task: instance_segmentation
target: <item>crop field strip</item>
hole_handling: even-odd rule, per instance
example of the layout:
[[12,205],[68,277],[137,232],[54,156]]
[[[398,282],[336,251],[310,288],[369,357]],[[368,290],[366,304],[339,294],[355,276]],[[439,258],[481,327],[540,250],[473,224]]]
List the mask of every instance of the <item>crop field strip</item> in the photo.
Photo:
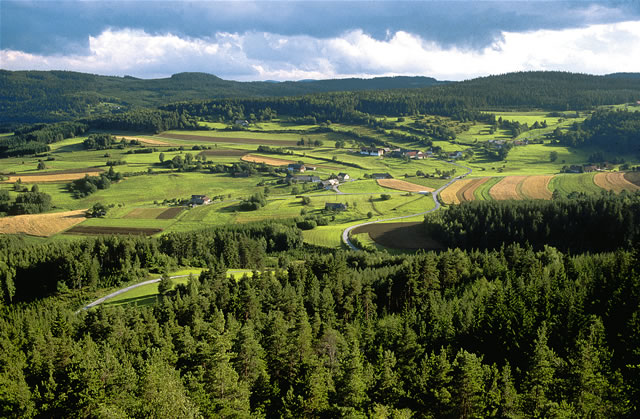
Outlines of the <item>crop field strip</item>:
[[246,154],[240,159],[247,162],[260,163],[264,163],[271,166],[284,166],[290,164],[296,163],[295,161],[276,158],[272,158],[268,157],[258,156],[250,154]]
[[514,199],[519,200],[523,198],[518,192],[518,186],[525,178],[525,176],[506,176],[489,190],[489,193],[492,198],[496,200],[505,200]]
[[267,145],[265,144],[274,145],[286,145],[290,146],[296,142],[289,140],[277,140],[269,139],[247,138],[221,137],[212,137],[200,135],[192,135],[168,133],[160,133],[161,138],[169,140],[182,140],[204,142],[225,143],[246,144]]
[[24,183],[47,183],[66,182],[83,178],[87,175],[92,176],[98,176],[103,171],[90,171],[71,173],[48,174],[30,175],[32,174],[26,175],[22,174],[18,175],[10,175],[8,179],[1,183],[13,183],[20,179]]
[[426,186],[419,185],[401,180],[395,179],[376,179],[377,183],[381,186],[387,188],[392,189],[409,192],[422,192],[424,191],[433,193],[434,189]]
[[491,178],[485,177],[486,178],[467,179],[471,181],[458,191],[458,198],[461,202],[466,201],[471,201],[475,200],[475,190],[479,188],[483,184]]
[[519,184],[520,192],[524,198],[531,199],[543,199],[550,200],[552,197],[552,193],[549,188],[549,184],[554,175],[537,175],[535,176],[528,176]]
[[165,210],[156,217],[154,218],[159,219],[173,219],[175,218],[185,210],[185,208],[183,207],[172,207],[174,208],[169,208]]
[[637,172],[626,172],[624,176],[627,180],[635,185],[640,187],[640,172],[635,171]]
[[0,233],[5,234],[24,234],[43,237],[49,237],[80,223],[86,220],[85,215],[86,209],[80,210],[42,214],[20,215],[0,218]]
[[640,190],[640,187],[639,187],[626,179],[623,172],[609,172],[607,173],[597,173],[594,177],[594,183],[598,186],[606,190],[610,191],[614,191],[615,193],[619,193],[624,190],[633,191]]
[[[128,141],[135,140],[147,145],[165,146],[169,146],[170,144],[166,142],[154,139],[145,138],[141,137],[125,136],[121,137],[124,138],[128,140]],[[118,136],[116,135],[116,137],[120,137]]]
[[103,226],[76,226],[63,233],[66,234],[93,235],[110,235],[114,234],[119,235],[143,235],[150,236],[162,232],[164,229],[154,228],[119,227]]
[[555,176],[550,182],[549,188],[553,191],[558,190],[561,194],[566,195],[573,192],[577,192],[589,194],[598,194],[603,190],[594,183],[594,173],[583,173],[581,174],[560,174]]
[[458,195],[458,192],[463,188],[470,183],[474,181],[474,179],[461,179],[456,181],[446,188],[440,193],[440,197],[445,204],[459,204],[460,202]]

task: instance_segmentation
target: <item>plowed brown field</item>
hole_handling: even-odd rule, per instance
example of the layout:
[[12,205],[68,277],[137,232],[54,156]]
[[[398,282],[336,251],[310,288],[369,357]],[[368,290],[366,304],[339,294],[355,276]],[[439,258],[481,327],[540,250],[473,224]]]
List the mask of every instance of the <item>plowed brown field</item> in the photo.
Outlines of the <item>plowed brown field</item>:
[[462,202],[465,201],[472,201],[476,199],[474,194],[475,190],[490,179],[489,177],[482,178],[472,179],[467,183],[459,190],[457,195],[459,200]]
[[205,142],[226,143],[246,144],[281,145],[290,146],[295,145],[295,141],[287,140],[260,139],[254,138],[243,138],[221,137],[212,137],[199,135],[177,134],[167,132],[159,134],[162,138],[171,139],[195,141]]
[[522,182],[520,186],[521,192],[524,197],[530,199],[544,199],[549,200],[552,198],[552,194],[548,187],[549,183],[554,176],[552,175],[537,175],[535,176],[527,176]]
[[435,190],[426,186],[419,185],[401,180],[393,179],[377,179],[377,182],[380,186],[388,188],[402,191],[413,192],[424,192],[422,191],[432,192]]
[[499,182],[490,189],[489,193],[492,198],[496,200],[506,200],[513,199],[518,200],[523,198],[518,191],[518,187],[522,181],[527,177],[523,176],[507,176]]
[[23,215],[0,218],[0,233],[7,234],[18,234],[20,233],[37,236],[48,237],[75,225],[80,223],[86,219],[85,214],[86,210],[76,210],[72,211],[46,214]]
[[614,193],[619,193],[623,190],[632,191],[640,190],[640,187],[632,183],[625,178],[623,172],[608,172],[606,173],[597,173],[594,177],[594,183],[598,186],[606,190],[610,190],[616,192]]

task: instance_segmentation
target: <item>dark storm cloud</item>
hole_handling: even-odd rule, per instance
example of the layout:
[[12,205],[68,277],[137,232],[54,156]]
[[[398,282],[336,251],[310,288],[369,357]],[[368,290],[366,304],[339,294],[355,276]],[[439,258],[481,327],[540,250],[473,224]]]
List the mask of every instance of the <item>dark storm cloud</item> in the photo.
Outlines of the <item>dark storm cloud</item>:
[[98,35],[108,28],[124,28],[141,29],[150,34],[170,33],[193,38],[208,38],[220,32],[240,33],[249,32],[265,32],[284,35],[305,35],[316,38],[336,37],[348,31],[359,29],[376,39],[381,40],[398,31],[406,31],[446,47],[454,46],[477,49],[490,45],[502,31],[521,32],[530,30],[571,28],[596,23],[608,23],[637,18],[640,14],[640,6],[635,1],[605,2],[575,1],[494,2],[488,1],[465,2],[459,1],[414,1],[406,2],[376,1],[337,2],[327,1],[282,2],[276,1],[248,2],[236,1],[232,2],[118,1],[103,2],[85,1],[4,1],[0,2],[0,48],[47,55],[79,53],[88,49],[88,37]]

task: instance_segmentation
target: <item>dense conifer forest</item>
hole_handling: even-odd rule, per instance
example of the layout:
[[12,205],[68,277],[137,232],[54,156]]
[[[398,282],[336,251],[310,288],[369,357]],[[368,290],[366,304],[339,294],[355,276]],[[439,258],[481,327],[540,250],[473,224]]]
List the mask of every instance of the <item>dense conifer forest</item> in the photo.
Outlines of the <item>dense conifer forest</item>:
[[[639,412],[640,253],[623,239],[592,248],[605,253],[566,253],[543,242],[553,243],[553,236],[541,237],[539,243],[521,244],[507,232],[489,233],[502,243],[493,250],[471,250],[482,245],[466,242],[469,249],[393,256],[378,252],[314,251],[303,247],[299,230],[288,224],[261,223],[189,234],[171,233],[158,239],[109,237],[43,246],[22,245],[18,239],[2,239],[1,268],[3,299],[0,333],[0,385],[3,390],[0,414],[6,417],[65,416],[208,417],[262,415],[270,417],[394,415],[424,417],[520,417],[524,416],[633,417]],[[449,220],[464,220],[478,210],[496,225],[509,222],[519,232],[517,219],[548,218],[563,223],[563,214],[584,211],[583,219],[597,216],[614,229],[638,214],[638,196],[604,196],[596,199],[542,204],[508,204],[484,207],[463,205],[445,211]],[[177,264],[207,267],[203,273],[172,290],[165,289],[158,304],[147,307],[102,307],[77,313],[84,290],[110,287],[131,280],[149,270],[159,272]],[[578,220],[559,231],[569,243],[593,244],[583,239]],[[255,268],[252,277],[230,278],[225,274],[228,267]],[[474,223],[469,223],[469,236],[474,232]]]

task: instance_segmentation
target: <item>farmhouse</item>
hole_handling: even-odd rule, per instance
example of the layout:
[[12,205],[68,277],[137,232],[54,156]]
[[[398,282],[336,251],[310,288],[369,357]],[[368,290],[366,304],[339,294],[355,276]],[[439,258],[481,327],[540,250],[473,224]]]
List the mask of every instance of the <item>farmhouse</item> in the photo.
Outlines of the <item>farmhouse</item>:
[[340,184],[338,183],[340,182],[336,179],[329,179],[321,182],[322,186],[326,188],[330,188],[332,186]]
[[348,209],[348,203],[325,203],[325,210],[338,211],[344,211]]
[[456,159],[461,158],[463,155],[462,151],[457,151],[455,152],[449,153],[449,158]]
[[244,126],[242,127],[247,127],[249,126],[249,122],[247,120],[243,120],[237,119],[239,120],[235,120],[234,124],[237,125]]
[[293,163],[288,165],[287,170],[290,172],[298,172],[302,173],[306,171],[307,169],[303,164],[299,164]]
[[339,173],[337,176],[338,181],[345,181],[350,179],[350,176],[346,173]]
[[404,153],[404,157],[405,156],[411,159],[417,159],[419,160],[424,159],[427,157],[426,156],[422,151],[416,150],[411,150],[413,151],[408,151]]
[[373,173],[371,176],[372,179],[393,179],[393,177],[388,173]]
[[296,183],[317,183],[321,182],[321,180],[318,176],[304,175],[296,175],[292,176],[287,177],[291,182]]
[[360,152],[360,154],[365,155],[376,156],[380,156],[384,155],[385,151],[384,149],[380,148],[362,148]]
[[211,199],[205,195],[192,195],[191,199],[190,200],[190,205],[194,206],[197,205],[206,205],[210,203],[211,203]]

